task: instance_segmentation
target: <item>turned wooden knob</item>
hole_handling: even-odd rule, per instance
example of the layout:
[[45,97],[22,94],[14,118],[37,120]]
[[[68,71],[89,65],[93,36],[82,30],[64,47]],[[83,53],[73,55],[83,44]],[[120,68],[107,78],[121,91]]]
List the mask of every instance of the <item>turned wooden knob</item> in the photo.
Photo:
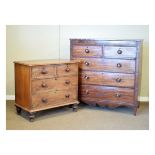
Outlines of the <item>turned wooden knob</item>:
[[47,103],[48,102],[47,98],[43,98],[41,99],[42,103]]
[[69,98],[71,96],[68,94],[64,96],[67,98]]
[[88,95],[89,94],[89,90],[86,90],[86,94]]
[[44,67],[41,72],[43,74],[47,74],[48,72]]
[[90,52],[89,49],[85,49],[85,53],[89,53]]
[[120,68],[122,67],[122,64],[121,63],[117,63],[117,67]]
[[89,66],[89,62],[86,61],[85,64],[87,66]]
[[84,77],[87,81],[89,78],[89,76],[85,75]]
[[116,93],[115,96],[117,97],[121,97],[121,94],[120,93]]
[[116,82],[121,82],[123,80],[120,78],[116,78]]
[[68,72],[70,71],[70,68],[66,68],[65,71]]
[[47,87],[47,84],[46,83],[42,83],[41,85],[43,88]]
[[71,81],[67,80],[66,79],[65,84],[70,84],[70,82]]
[[122,54],[123,51],[119,49],[117,52],[118,54]]

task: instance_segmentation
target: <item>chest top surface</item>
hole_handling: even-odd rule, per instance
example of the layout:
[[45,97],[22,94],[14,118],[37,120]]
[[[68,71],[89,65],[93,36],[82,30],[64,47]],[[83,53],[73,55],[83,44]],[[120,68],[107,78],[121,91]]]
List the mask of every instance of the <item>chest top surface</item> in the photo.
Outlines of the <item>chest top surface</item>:
[[65,60],[67,59],[63,60],[49,59],[45,59],[47,60],[35,60],[21,61],[14,61],[15,64],[19,64],[28,66],[32,66],[45,65],[51,65],[54,64],[52,65],[58,64],[56,65],[63,64],[71,64],[78,63],[78,61],[74,60]]

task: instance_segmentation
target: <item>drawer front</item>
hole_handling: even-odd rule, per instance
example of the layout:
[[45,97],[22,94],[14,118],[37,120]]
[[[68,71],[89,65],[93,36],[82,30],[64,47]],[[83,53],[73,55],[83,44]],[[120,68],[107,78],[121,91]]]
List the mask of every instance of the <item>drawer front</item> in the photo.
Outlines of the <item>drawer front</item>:
[[47,79],[37,80],[33,80],[32,83],[32,93],[34,94],[38,92],[39,91],[44,91],[55,90],[59,89],[64,90],[68,90],[73,88],[77,89],[76,88],[78,85],[78,76],[65,76],[67,77],[62,77]]
[[43,66],[40,66],[32,67],[32,79],[37,79],[50,78],[54,77],[55,69],[56,68],[52,65],[47,65]]
[[60,90],[54,91],[44,92],[36,93],[36,94],[32,96],[32,105],[33,109],[38,108],[42,108],[62,105],[67,103],[71,103],[72,102],[77,101],[77,89],[73,89],[69,91]]
[[111,46],[105,46],[104,49],[104,57],[107,58],[121,58],[119,59],[124,58],[135,59],[136,57],[136,47],[123,47],[115,46],[117,47]]
[[72,53],[73,57],[102,57],[103,53],[102,55],[102,46],[84,46],[74,45],[72,48]]
[[79,80],[80,78],[79,83],[80,84],[91,84],[100,85],[104,85],[103,79],[103,75],[102,72],[93,72],[87,71],[84,71],[80,72]]
[[68,64],[64,65],[66,64],[62,65],[57,65],[57,74],[56,72],[57,76],[65,76],[74,75],[78,75],[78,64],[77,63],[75,64]]
[[128,103],[133,104],[134,102],[134,91],[133,89],[125,88],[112,87],[98,86],[82,85],[81,84],[79,93],[81,101],[88,102],[86,101],[91,101],[91,100],[95,102],[97,101],[101,102],[99,101],[113,102],[124,103]]
[[134,74],[130,74],[114,73],[99,72],[83,71],[81,73],[80,80],[81,84],[88,84],[101,85],[110,86],[127,87],[134,88]]
[[80,61],[79,68],[83,70],[96,71],[105,71],[112,72],[129,73],[134,73],[135,71],[135,60],[129,60],[113,59],[107,59],[95,58],[97,59],[91,58],[88,59],[84,58],[79,58],[75,59]]

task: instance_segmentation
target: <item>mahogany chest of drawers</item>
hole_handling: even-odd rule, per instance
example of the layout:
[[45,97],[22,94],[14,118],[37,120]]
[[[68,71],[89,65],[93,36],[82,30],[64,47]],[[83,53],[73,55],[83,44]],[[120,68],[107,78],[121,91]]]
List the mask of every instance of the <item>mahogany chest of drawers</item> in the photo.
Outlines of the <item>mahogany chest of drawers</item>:
[[68,105],[73,105],[73,110],[77,111],[78,99],[78,63],[75,61],[70,61],[46,60],[43,60],[39,61],[28,61],[14,62],[15,64],[15,104],[17,112],[17,114],[20,114],[21,110],[22,109],[23,109],[29,112],[29,117],[30,121],[33,120],[35,112],[51,108]]
[[140,81],[139,76],[140,78],[140,60],[141,48],[142,40],[104,40],[82,39],[71,39],[70,42],[71,59],[80,61],[79,69],[80,67],[79,80],[79,100],[85,103],[93,105],[98,105],[102,107],[106,106],[114,108],[120,106],[124,106],[131,107],[136,115],[137,108],[139,107],[138,98],[139,83]]

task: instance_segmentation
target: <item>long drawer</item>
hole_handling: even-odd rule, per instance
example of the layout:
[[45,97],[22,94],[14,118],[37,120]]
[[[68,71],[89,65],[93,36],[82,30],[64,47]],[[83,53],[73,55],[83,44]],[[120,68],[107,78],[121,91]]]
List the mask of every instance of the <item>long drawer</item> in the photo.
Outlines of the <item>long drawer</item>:
[[69,91],[65,90],[58,90],[52,91],[46,92],[48,91],[41,92],[35,93],[37,94],[32,95],[32,106],[35,110],[35,108],[39,108],[50,107],[58,105],[58,106],[61,105],[66,104],[64,103],[69,103],[77,101],[77,89],[73,89]]
[[134,102],[134,90],[129,88],[125,88],[111,87],[99,86],[85,85],[81,85],[79,90],[80,100],[86,103],[92,101],[92,104],[94,101],[94,105],[97,102],[104,102],[104,101],[108,103],[109,102],[122,103],[126,103],[133,104]]
[[127,87],[134,88],[134,74],[130,74],[116,73],[99,72],[86,71],[82,71],[80,75],[80,84],[88,84],[101,85],[110,86],[123,87]]
[[63,90],[67,90],[67,89],[69,90],[73,88],[75,88],[75,90],[78,85],[78,77],[76,76],[64,76],[66,77],[61,77],[55,78],[45,79],[33,80],[32,83],[32,92],[33,94],[38,92],[39,91],[47,91],[52,89],[55,90],[59,89]]
[[129,73],[134,73],[135,71],[135,60],[130,60],[114,59],[109,59],[95,58],[97,59],[91,58],[75,58],[73,59],[79,60],[80,64],[79,63],[79,68],[83,70],[96,71],[105,71],[112,72]]

